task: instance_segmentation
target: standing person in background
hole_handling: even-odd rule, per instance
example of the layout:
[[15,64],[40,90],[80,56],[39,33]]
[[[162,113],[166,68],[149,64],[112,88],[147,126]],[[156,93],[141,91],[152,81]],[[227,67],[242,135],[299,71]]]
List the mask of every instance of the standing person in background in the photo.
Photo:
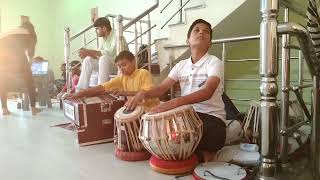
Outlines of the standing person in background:
[[[31,109],[32,115],[36,115],[40,110],[35,107],[35,102],[36,96],[34,84],[32,77],[31,67],[29,62],[33,58],[37,41],[37,36],[32,23],[28,21],[24,21],[19,28],[0,34],[0,92],[2,108],[2,115],[9,115],[10,113],[7,107],[7,95],[9,88],[15,86],[17,83],[16,79],[22,79],[26,86],[30,97]],[[19,84],[20,87],[24,85]]]

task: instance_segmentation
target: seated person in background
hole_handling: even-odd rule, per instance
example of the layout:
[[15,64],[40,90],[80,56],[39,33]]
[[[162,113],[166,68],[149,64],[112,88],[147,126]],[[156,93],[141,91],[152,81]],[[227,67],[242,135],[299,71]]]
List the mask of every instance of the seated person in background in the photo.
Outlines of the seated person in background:
[[102,17],[97,19],[94,23],[98,36],[101,37],[100,46],[98,50],[94,50],[82,48],[79,51],[79,57],[83,60],[80,78],[79,77],[79,82],[77,87],[77,91],[83,89],[87,89],[89,86],[90,78],[93,71],[98,72],[98,85],[99,85],[109,80],[109,75],[118,72],[114,61],[116,54],[116,37],[115,33],[112,29],[110,22],[106,17]]
[[62,65],[61,63],[60,69],[61,71],[61,75],[62,79],[56,79],[55,81],[55,85],[57,89],[58,92],[61,92],[66,82],[66,64],[64,63]]
[[[133,96],[140,90],[149,90],[152,86],[152,77],[148,70],[142,69],[136,69],[135,58],[131,52],[127,51],[123,51],[116,57],[115,61],[121,73],[114,78],[109,81],[104,83],[101,85],[91,88],[82,90],[74,94],[72,94],[68,97],[86,97],[95,96],[106,92],[110,92],[115,95],[122,96]],[[148,111],[152,108],[159,104],[159,98],[153,98],[151,99],[146,99],[142,105],[143,105],[146,111]],[[129,100],[132,97],[128,97]]]
[[[54,82],[54,72],[48,67],[47,71],[48,79],[48,86],[49,94],[52,96],[53,95],[55,90],[54,85],[55,85]],[[46,60],[42,57],[40,56],[35,57],[33,58],[33,62],[47,62],[47,60]]]
[[[79,80],[79,75],[80,77],[81,69],[80,71],[81,64],[80,62],[75,60],[70,63],[71,64],[72,74],[72,86],[71,93],[74,93]],[[57,95],[57,99],[61,100],[62,96],[66,93],[67,93],[67,82],[66,82],[63,88],[59,94]]]
[[196,150],[196,153],[200,162],[205,161],[205,162],[213,160],[215,153],[224,146],[226,135],[226,123],[225,125],[226,116],[225,107],[222,98],[224,78],[223,73],[224,70],[222,61],[216,57],[207,53],[211,45],[212,33],[211,24],[199,18],[191,24],[187,36],[187,43],[189,44],[191,51],[191,57],[176,64],[167,77],[160,85],[155,87],[148,91],[144,90],[139,91],[134,98],[132,98],[125,104],[127,111],[132,109],[145,98],[150,98],[159,97],[177,82],[180,82],[181,92],[182,96],[163,103],[151,110],[151,113],[157,113],[166,111],[180,106],[189,104],[193,106],[203,123],[203,136]]

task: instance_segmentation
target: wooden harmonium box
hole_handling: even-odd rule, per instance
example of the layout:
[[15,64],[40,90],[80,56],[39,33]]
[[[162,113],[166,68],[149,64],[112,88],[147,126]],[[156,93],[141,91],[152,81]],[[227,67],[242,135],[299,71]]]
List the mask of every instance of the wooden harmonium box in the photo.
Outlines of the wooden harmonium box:
[[79,146],[83,146],[93,144],[108,142],[112,142],[114,138],[114,115],[116,111],[124,105],[125,100],[121,100],[111,95],[107,94],[93,97],[81,98],[73,98],[64,100],[64,113],[67,118],[75,125],[78,139]]

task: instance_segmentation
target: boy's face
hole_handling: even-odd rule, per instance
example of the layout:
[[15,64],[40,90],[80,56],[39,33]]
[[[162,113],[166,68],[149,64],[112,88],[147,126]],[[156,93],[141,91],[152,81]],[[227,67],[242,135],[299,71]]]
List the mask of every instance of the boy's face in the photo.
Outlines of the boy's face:
[[74,75],[75,74],[77,70],[76,69],[72,69],[72,75]]
[[135,62],[134,60],[124,59],[119,59],[116,64],[117,64],[118,67],[122,74],[127,76],[131,75],[134,71],[135,69]]
[[190,46],[191,47],[198,46],[205,48],[209,48],[211,45],[211,40],[210,31],[209,27],[205,24],[201,23],[199,23],[195,25],[192,30],[190,36],[187,40],[187,42]]
[[72,71],[72,75],[78,74],[76,75],[78,75],[80,71],[78,67],[77,68],[73,68]]

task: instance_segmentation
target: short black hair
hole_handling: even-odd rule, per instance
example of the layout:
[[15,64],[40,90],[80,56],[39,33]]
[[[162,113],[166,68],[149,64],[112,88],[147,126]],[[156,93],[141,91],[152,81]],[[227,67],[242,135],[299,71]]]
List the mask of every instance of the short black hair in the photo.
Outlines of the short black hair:
[[115,61],[115,62],[119,62],[118,61],[123,59],[127,59],[131,61],[134,61],[135,60],[135,56],[129,51],[126,50],[122,51],[116,56]]
[[195,25],[196,26],[198,24],[202,23],[208,26],[210,33],[209,31],[210,35],[210,39],[212,39],[212,28],[210,23],[202,19],[199,19],[195,20],[189,28],[188,32],[187,37],[189,40],[192,31]]
[[93,26],[96,27],[103,27],[103,26],[107,28],[109,30],[113,29],[112,28],[109,20],[107,20],[109,19],[105,17],[101,17],[97,19],[94,21],[94,22]]

